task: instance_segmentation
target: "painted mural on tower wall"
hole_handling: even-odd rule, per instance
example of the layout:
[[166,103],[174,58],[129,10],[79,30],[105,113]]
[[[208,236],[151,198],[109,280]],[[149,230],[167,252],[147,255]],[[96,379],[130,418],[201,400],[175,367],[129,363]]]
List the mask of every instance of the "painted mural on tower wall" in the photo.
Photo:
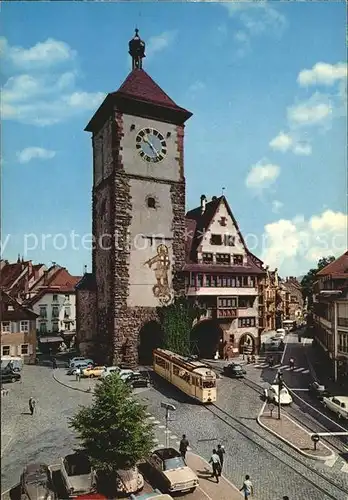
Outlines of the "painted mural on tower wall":
[[169,277],[171,265],[169,255],[169,251],[167,246],[163,244],[157,245],[156,255],[143,264],[146,265],[150,268],[154,270],[154,274],[156,279],[156,282],[152,289],[154,297],[158,299],[160,303],[168,304],[172,297],[171,289],[169,283]]

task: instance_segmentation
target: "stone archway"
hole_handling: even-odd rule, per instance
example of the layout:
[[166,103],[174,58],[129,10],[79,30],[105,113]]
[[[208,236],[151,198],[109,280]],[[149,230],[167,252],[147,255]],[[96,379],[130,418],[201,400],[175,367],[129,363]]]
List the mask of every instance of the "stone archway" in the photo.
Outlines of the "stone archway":
[[199,322],[194,325],[191,331],[190,336],[191,343],[192,347],[192,354],[197,354],[201,358],[213,358],[218,350],[220,350],[220,345],[223,338],[223,331],[219,325],[215,320],[207,319]]
[[151,365],[153,361],[153,350],[158,347],[163,347],[163,332],[160,324],[156,321],[152,320],[145,323],[142,327],[139,332],[138,343],[138,356],[139,364]]
[[239,353],[242,354],[247,354],[247,355],[255,353],[256,342],[254,336],[250,333],[245,333],[240,337],[239,342]]

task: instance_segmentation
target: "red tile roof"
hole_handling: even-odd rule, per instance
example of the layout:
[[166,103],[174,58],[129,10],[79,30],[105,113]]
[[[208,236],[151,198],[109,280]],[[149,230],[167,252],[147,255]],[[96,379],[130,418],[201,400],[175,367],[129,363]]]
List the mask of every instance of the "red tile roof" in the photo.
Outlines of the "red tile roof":
[[3,268],[1,269],[0,274],[0,286],[5,289],[9,289],[13,284],[19,277],[23,272],[25,268],[25,263],[15,263],[13,264],[5,264]]
[[[201,206],[187,212],[186,217],[186,265],[184,270],[188,270],[200,272],[204,271],[211,272],[223,272],[236,273],[253,272],[259,274],[266,274],[262,266],[262,261],[255,256],[248,250],[236,220],[224,195],[219,197],[214,197],[211,201],[206,203],[204,212],[202,215]],[[201,242],[205,231],[207,231],[211,222],[212,221],[221,202],[225,204],[227,210],[236,228],[238,235],[248,254],[248,262],[247,266],[232,266],[220,265],[214,266],[207,264],[199,264],[195,263],[197,249]]]
[[169,97],[147,73],[142,69],[134,69],[127,77],[126,79],[120,87],[114,94],[123,94],[136,99],[147,101],[163,106],[182,109]]
[[33,291],[37,290],[37,294],[28,301],[28,303],[33,304],[34,303],[47,293],[74,293],[76,284],[81,280],[81,276],[71,276],[67,269],[59,266],[53,266],[47,271],[47,275],[42,277],[36,284]]
[[[14,298],[7,293],[1,290],[0,295],[1,299],[0,301],[1,321],[13,321],[30,320],[34,320],[39,316],[28,307],[20,303]],[[14,310],[8,310],[8,306],[12,306]]]
[[316,276],[329,276],[340,277],[344,278],[348,276],[348,250],[345,253],[336,259],[336,260],[329,264],[316,274]]

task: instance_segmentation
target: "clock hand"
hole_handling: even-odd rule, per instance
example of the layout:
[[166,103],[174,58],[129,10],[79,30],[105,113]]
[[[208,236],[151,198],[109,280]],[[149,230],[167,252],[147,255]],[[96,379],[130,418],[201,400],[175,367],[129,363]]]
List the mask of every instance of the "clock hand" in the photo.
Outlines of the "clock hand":
[[144,139],[144,142],[148,144],[155,154],[158,155],[158,152],[151,142],[149,140],[147,136],[144,136],[143,141]]

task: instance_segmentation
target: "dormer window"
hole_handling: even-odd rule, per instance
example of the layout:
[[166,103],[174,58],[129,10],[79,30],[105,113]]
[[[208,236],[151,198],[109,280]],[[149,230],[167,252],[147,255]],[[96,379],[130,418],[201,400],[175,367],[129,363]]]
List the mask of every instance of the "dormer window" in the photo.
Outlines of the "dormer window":
[[231,256],[230,254],[222,253],[217,253],[216,256],[216,263],[221,264],[230,264],[231,260]]
[[219,223],[221,226],[225,226],[227,225],[227,221],[226,217],[222,216],[219,221]]
[[210,244],[213,245],[222,245],[222,235],[218,234],[213,234],[211,235]]

